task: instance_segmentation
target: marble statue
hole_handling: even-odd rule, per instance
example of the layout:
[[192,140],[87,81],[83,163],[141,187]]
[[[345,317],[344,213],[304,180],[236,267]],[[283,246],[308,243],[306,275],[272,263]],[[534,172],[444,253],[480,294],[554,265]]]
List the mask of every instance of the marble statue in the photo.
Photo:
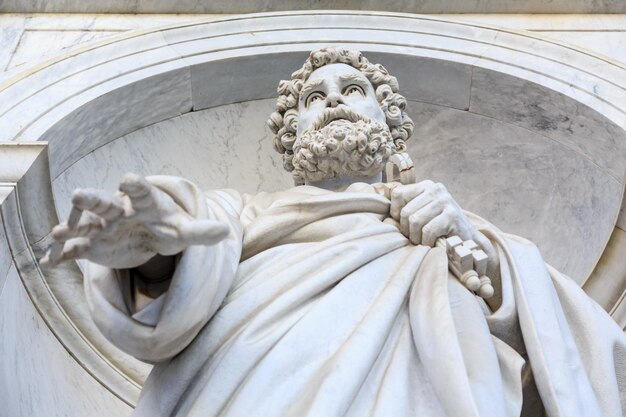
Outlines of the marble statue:
[[[359,52],[333,47],[313,51],[301,69],[279,85],[277,107],[267,123],[275,135],[274,145],[298,186],[282,192],[244,195],[232,190],[203,191],[181,177],[125,175],[116,193],[87,189],[75,190],[70,218],[52,231],[55,242],[43,261],[50,264],[81,258],[89,260],[84,287],[94,322],[111,342],[134,357],[154,364],[133,416],[438,416],[458,417],[540,415],[569,417],[621,416],[626,405],[626,338],[619,326],[572,281],[544,263],[533,243],[502,232],[484,220],[461,209],[443,185],[427,181],[381,181],[386,162],[403,153],[413,128],[396,80],[383,66],[371,63]],[[471,243],[470,269],[480,269],[482,285],[489,276],[493,290],[484,291],[451,273],[459,242]]]

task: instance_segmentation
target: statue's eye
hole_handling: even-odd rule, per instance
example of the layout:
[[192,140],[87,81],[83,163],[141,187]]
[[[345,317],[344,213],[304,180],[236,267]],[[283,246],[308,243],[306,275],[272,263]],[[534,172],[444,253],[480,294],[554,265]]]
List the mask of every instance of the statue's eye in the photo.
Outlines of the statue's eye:
[[306,102],[306,106],[309,106],[314,103],[318,101],[324,100],[324,94],[320,92],[313,92],[307,97]]
[[344,89],[343,94],[343,95],[347,96],[355,94],[359,94],[365,97],[365,93],[362,87],[356,84],[351,84]]

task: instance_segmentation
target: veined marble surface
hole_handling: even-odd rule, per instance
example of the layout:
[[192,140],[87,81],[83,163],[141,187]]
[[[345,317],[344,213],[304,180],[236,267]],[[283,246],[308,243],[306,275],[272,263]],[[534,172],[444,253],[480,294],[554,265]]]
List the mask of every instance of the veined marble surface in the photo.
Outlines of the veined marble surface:
[[23,33],[26,20],[26,18],[21,16],[7,16],[0,15],[0,80],[2,79],[4,70],[6,71],[8,64],[15,53],[18,44]]
[[[12,264],[12,258],[10,250],[8,244],[3,222],[0,217],[0,297],[2,294],[8,272]],[[0,201],[2,198],[0,195]]]
[[[85,371],[65,349],[50,331],[30,301],[17,274],[14,266],[9,271],[4,290],[0,296],[0,390],[3,399],[0,416],[44,416],[48,417],[75,416],[111,416],[122,417],[131,415],[132,408],[114,396]],[[71,386],[71,394],[67,393]]]
[[[185,68],[151,76],[146,73],[146,78],[140,79],[127,88],[121,88],[109,94],[99,96],[97,91],[93,92],[94,99],[47,131],[42,139],[51,142],[50,149],[51,158],[60,162],[51,168],[51,177],[55,177],[74,160],[82,156],[87,152],[82,145],[87,142],[92,146],[100,146],[138,128],[172,117],[183,114],[191,110],[190,72]],[[53,118],[59,116],[49,115]]]
[[106,0],[32,0],[28,2],[17,0],[6,0],[1,4],[0,10],[13,12],[86,13],[102,12],[123,13],[242,13],[278,11],[299,9],[304,10],[329,9],[342,10],[374,10],[415,13],[624,13],[626,9],[620,0],[589,1],[585,0],[530,0],[522,2],[514,0],[475,0],[470,2],[458,0],[439,1],[435,0],[388,0],[382,3],[374,0],[357,1],[353,0],[333,0],[297,1],[290,0],[234,2],[223,0],[204,2],[196,0],[179,0],[174,3],[166,0],[128,0],[124,1]]
[[146,175],[154,174],[183,176],[195,182],[205,189],[232,188],[241,192],[254,193],[261,191],[277,191],[293,186],[291,176],[283,170],[280,156],[272,149],[272,135],[265,127],[265,121],[275,106],[275,100],[268,99],[238,104],[222,106],[206,110],[190,113],[155,124],[134,132],[97,149],[78,161],[54,180],[55,198],[60,218],[64,218],[69,213],[71,192],[74,188],[89,187],[115,190],[123,172],[135,172]]
[[[540,87],[533,83],[507,75],[476,68],[473,73],[472,93],[470,111],[500,120],[506,120],[513,124],[539,133],[587,157],[619,182],[623,182],[626,165],[626,134],[612,123],[596,113],[592,114],[585,108],[570,98],[556,92]],[[496,84],[498,88],[489,88]]]
[[[4,70],[10,70],[23,65],[27,67],[31,65],[51,58],[78,44],[102,39],[114,35],[120,31],[108,30],[93,30],[86,28],[87,29],[73,30],[27,29],[22,33],[14,52]],[[54,49],[41,50],[40,45],[51,44],[55,45]]]

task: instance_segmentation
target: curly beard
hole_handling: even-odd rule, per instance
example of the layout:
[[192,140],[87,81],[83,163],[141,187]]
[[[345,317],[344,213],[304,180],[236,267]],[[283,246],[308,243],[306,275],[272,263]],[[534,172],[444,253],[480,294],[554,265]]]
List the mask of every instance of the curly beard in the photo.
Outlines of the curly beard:
[[391,134],[387,125],[359,115],[356,121],[341,119],[332,121],[319,129],[315,129],[319,124],[314,125],[314,129],[306,131],[294,142],[293,149],[294,154],[292,160],[294,168],[293,174],[308,182],[315,182],[342,176],[370,177],[381,172],[388,159],[396,150]]

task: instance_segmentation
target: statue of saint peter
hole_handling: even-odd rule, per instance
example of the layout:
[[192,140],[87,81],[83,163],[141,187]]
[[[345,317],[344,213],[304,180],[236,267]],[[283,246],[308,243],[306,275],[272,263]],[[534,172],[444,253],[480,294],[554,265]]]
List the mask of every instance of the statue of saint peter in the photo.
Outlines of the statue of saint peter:
[[[413,128],[396,80],[383,66],[371,63],[359,52],[334,47],[313,51],[302,67],[278,87],[277,107],[267,123],[275,134],[274,145],[298,186],[281,192],[246,195],[233,190],[202,191],[185,178],[126,174],[115,193],[89,189],[75,190],[71,218],[53,230],[56,244],[43,261],[51,263],[85,257],[89,262],[84,285],[94,323],[111,342],[134,357],[154,364],[133,416],[140,417],[361,416],[480,417],[530,416],[571,417],[621,416],[626,398],[626,337],[616,323],[572,281],[544,263],[536,247],[526,240],[504,233],[478,217],[462,210],[443,185],[427,181],[415,183],[382,182],[381,173],[389,159],[404,152]],[[448,253],[436,242],[451,236],[474,243],[487,255],[486,273],[496,290],[492,297],[470,289],[450,271]]]

